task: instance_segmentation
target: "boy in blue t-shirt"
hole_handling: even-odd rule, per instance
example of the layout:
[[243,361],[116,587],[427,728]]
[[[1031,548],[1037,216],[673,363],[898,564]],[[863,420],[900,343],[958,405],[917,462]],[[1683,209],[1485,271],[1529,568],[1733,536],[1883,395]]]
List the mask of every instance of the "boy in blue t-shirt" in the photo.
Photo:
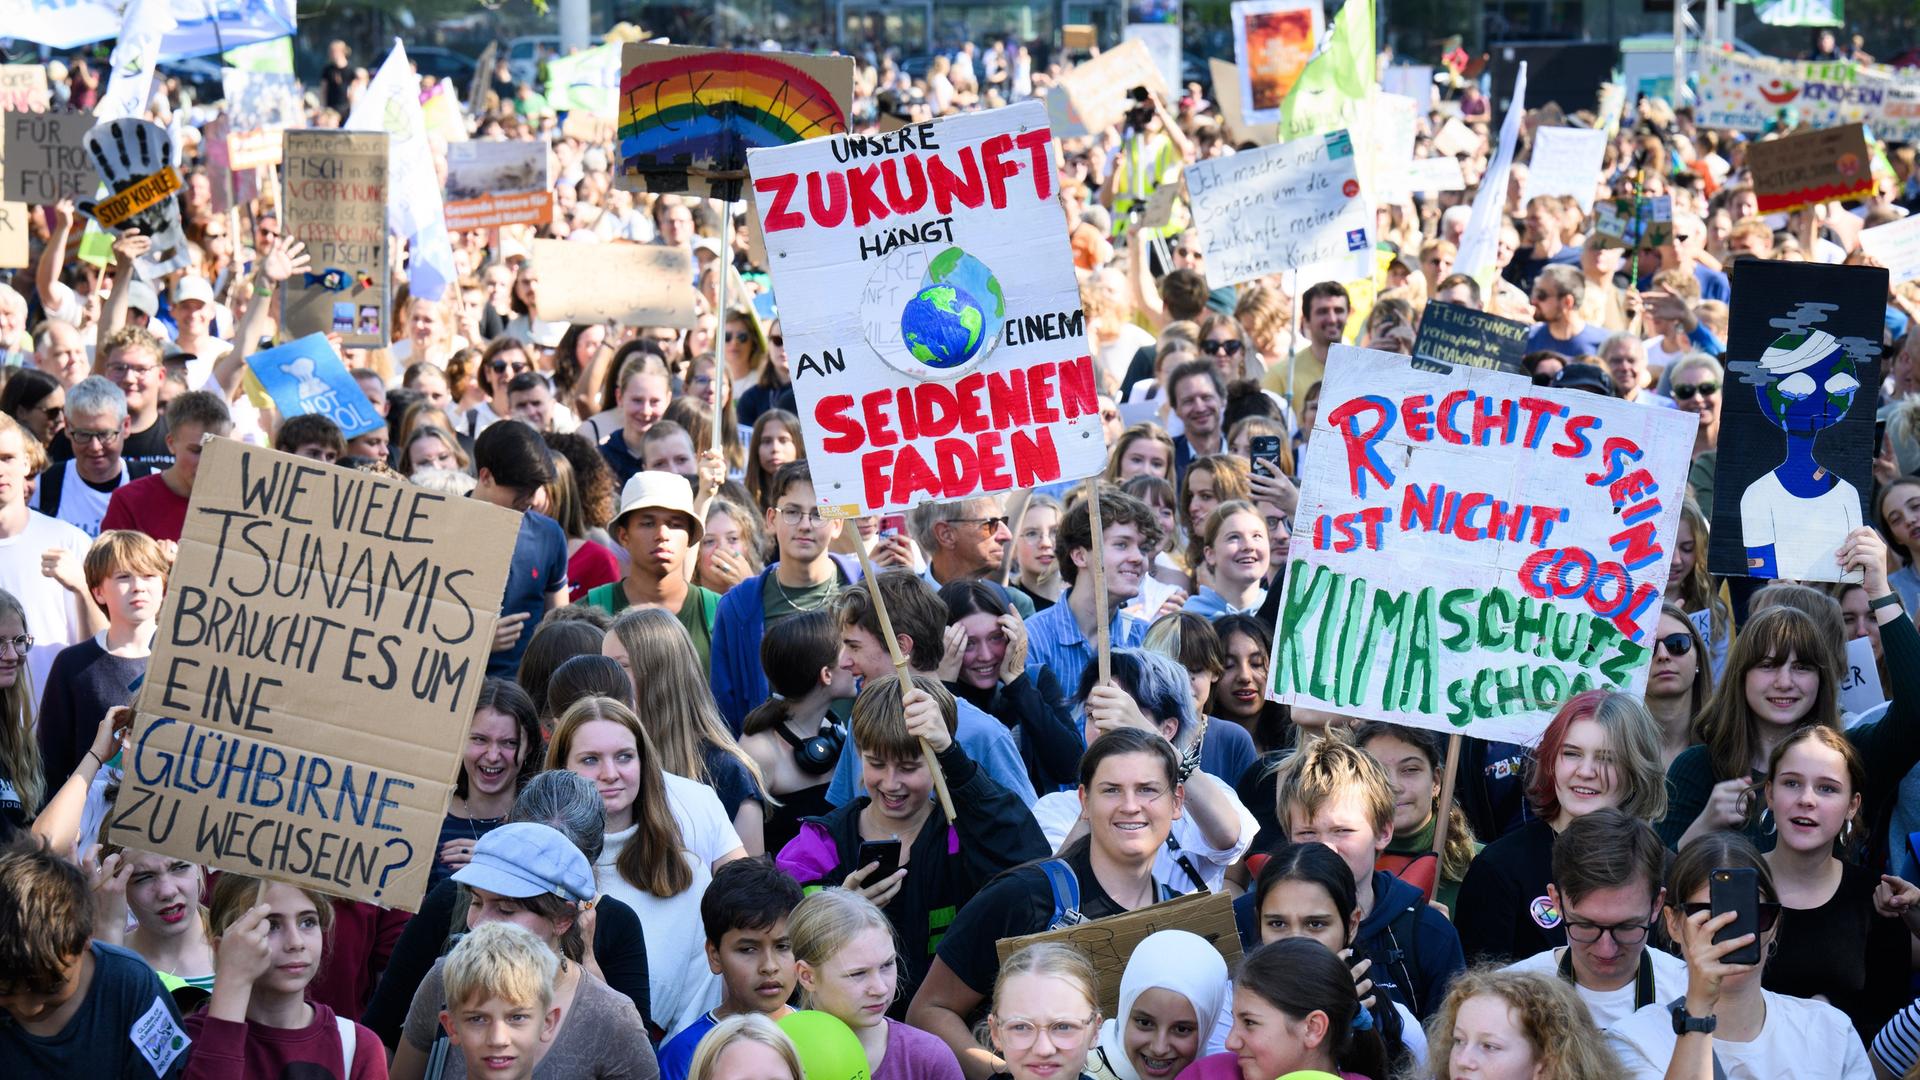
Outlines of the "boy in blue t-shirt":
[[92,893],[82,872],[35,838],[22,836],[0,851],[0,1006],[12,1020],[0,1026],[0,1059],[8,1076],[70,1076],[101,1080],[172,1080],[183,1073],[189,1042],[174,1003],[151,968],[134,952],[90,940],[94,914]]
[[706,954],[711,970],[723,978],[723,1002],[665,1042],[657,1053],[661,1080],[686,1080],[699,1043],[721,1019],[756,1011],[775,1021],[793,1011],[788,1003],[796,986],[795,963],[789,938],[788,918],[804,895],[799,884],[764,855],[730,862],[717,871],[702,898],[701,910],[706,936]]

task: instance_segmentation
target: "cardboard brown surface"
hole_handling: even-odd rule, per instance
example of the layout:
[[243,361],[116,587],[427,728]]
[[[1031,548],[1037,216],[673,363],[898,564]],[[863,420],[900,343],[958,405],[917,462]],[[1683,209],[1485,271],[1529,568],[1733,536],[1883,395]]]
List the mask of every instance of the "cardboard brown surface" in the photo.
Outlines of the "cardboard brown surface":
[[99,180],[85,149],[84,138],[94,121],[89,113],[7,112],[3,118],[6,173],[4,196],[7,200],[48,205],[65,198],[81,199],[93,195]]
[[622,325],[690,328],[694,325],[697,294],[692,284],[691,256],[688,251],[656,245],[619,242],[596,243],[538,239],[532,241],[532,260],[540,276],[542,318],[579,323],[613,321]]
[[1067,24],[1062,26],[1062,45],[1066,51],[1086,51],[1096,48],[1098,43],[1097,28],[1089,24]]
[[1159,930],[1186,930],[1207,939],[1220,953],[1230,972],[1236,968],[1243,954],[1235,921],[1231,897],[1225,892],[1191,894],[1133,911],[1056,930],[998,940],[995,948],[1001,965],[1022,947],[1039,942],[1056,942],[1070,945],[1088,957],[1095,967],[1101,1011],[1107,1016],[1118,1015],[1120,983],[1129,957],[1142,940]]
[[23,268],[29,266],[29,229],[28,222],[31,207],[24,203],[0,202],[0,268]]
[[[311,260],[310,270],[289,280],[283,297],[281,323],[283,339],[319,333],[341,333],[346,347],[384,347],[390,322],[390,281],[386,208],[388,161],[387,134],[330,130],[288,130],[284,132],[282,221],[288,237],[304,241]],[[365,318],[369,307],[378,317],[371,323]]]
[[50,102],[50,91],[45,67],[39,64],[0,64],[0,110],[41,112],[48,109]]
[[1171,225],[1176,205],[1185,197],[1184,180],[1177,180],[1161,183],[1148,199],[1138,223],[1140,228],[1159,228]]
[[126,751],[123,787],[107,822],[112,841],[226,870],[264,876],[390,907],[416,910],[425,888],[485,666],[518,526],[518,515],[487,504],[222,438],[206,446]]
[[1237,69],[1228,61],[1218,58],[1209,58],[1209,64],[1212,77],[1214,99],[1219,106],[1229,138],[1236,147],[1251,143],[1268,146],[1277,140],[1278,124],[1248,126],[1244,121],[1239,91]]
[[745,173],[745,151],[844,132],[852,105],[853,58],[792,52],[743,52],[684,46],[629,43],[623,46],[617,108],[619,167],[614,180],[622,189],[685,193],[720,198],[738,198]]
[[1748,160],[1760,213],[1786,212],[1808,206],[1871,194],[1872,189],[1871,156],[1862,124],[1856,123],[1833,128],[1805,131],[1779,139],[1753,142],[1748,146]]
[[1131,104],[1129,93],[1134,87],[1145,86],[1156,94],[1161,102],[1171,110],[1173,102],[1147,48],[1138,40],[1131,40],[1073,68],[1061,78],[1060,83],[1079,122],[1088,132],[1097,132],[1122,121]]

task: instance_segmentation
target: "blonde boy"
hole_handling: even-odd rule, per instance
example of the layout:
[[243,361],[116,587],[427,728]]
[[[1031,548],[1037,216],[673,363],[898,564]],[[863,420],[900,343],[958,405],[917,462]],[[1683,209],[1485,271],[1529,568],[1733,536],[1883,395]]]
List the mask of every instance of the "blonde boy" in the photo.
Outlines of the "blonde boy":
[[448,957],[443,967],[444,1007],[439,1018],[452,1046],[464,1056],[467,1076],[501,1080],[526,1080],[532,1076],[543,1045],[553,1040],[562,1010],[553,1001],[559,958],[530,931],[508,922],[489,922],[470,931]]

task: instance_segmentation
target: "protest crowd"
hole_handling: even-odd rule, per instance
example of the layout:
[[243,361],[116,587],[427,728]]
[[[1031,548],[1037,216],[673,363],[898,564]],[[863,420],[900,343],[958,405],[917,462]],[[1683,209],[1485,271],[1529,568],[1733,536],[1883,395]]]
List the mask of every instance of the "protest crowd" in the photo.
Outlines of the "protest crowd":
[[[224,101],[83,59],[6,67],[6,180],[32,176],[0,323],[0,1077],[547,1080],[1284,1080],[1920,1078],[1920,229],[1920,122],[1779,110],[1740,121],[1705,53],[1683,101],[1602,85],[1580,100],[1497,99],[1456,41],[1416,69],[1376,48],[1370,1],[1348,0],[1278,94],[1218,63],[1214,86],[1168,85],[1134,44],[966,42],[911,75],[890,56],[681,51],[626,34],[603,108],[487,61],[470,87],[418,75],[400,43],[377,65],[335,42],[318,80],[236,75]],[[674,80],[716,79],[742,111],[769,64],[811,96],[773,139],[679,144],[717,97],[664,121]],[[1818,60],[1920,99],[1920,77],[1845,55],[1823,31]]]

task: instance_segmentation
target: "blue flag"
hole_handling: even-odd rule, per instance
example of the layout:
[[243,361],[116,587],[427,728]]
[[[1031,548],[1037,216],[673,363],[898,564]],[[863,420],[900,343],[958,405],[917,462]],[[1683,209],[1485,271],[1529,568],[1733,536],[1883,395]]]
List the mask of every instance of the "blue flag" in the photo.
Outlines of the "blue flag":
[[333,421],[349,440],[386,424],[322,333],[314,333],[280,346],[247,356],[248,366],[273,401],[282,418],[318,413]]

